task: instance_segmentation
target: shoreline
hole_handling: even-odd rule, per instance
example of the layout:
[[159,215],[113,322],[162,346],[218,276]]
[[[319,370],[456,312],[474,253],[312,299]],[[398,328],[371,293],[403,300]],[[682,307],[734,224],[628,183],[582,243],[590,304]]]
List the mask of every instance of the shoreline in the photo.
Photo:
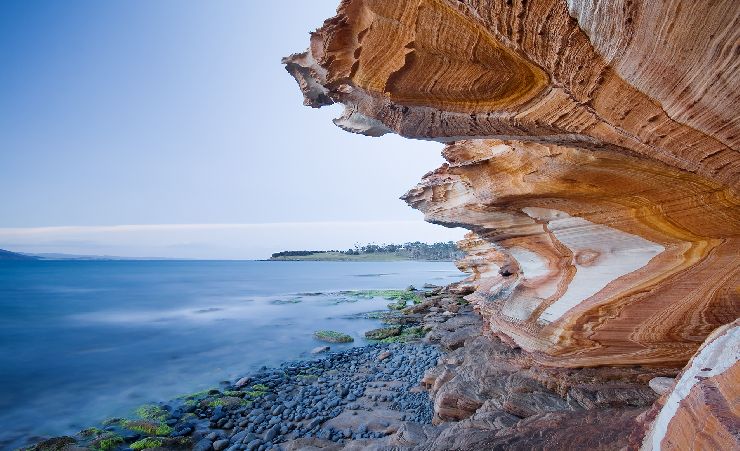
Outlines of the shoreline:
[[400,262],[422,262],[433,263],[437,262],[444,263],[455,263],[451,260],[426,260],[404,259],[386,259],[364,260],[356,260],[328,259],[324,260],[318,259],[268,259],[264,260],[254,260],[254,261],[277,262],[329,262],[352,263],[377,263]]
[[[85,429],[76,434],[50,438],[21,449],[40,450],[105,450],[144,449],[251,450],[288,449],[296,440],[325,441],[342,444],[351,440],[375,440],[395,433],[407,422],[430,424],[432,416],[432,402],[419,384],[426,371],[435,366],[441,354],[438,346],[411,334],[404,334],[401,330],[413,331],[428,323],[419,314],[398,312],[389,306],[386,310],[365,313],[370,318],[379,319],[390,329],[399,329],[384,341],[371,340],[364,346],[332,351],[327,346],[317,347],[315,356],[285,362],[270,369],[266,367],[234,381],[224,381],[216,388],[137,408],[138,418],[112,418]],[[441,288],[427,286],[427,291],[413,291],[423,299],[440,294]]]
[[[317,358],[292,361],[223,383],[219,388],[144,408],[138,420],[110,420],[99,429],[90,428],[73,437],[52,438],[28,449],[61,451],[151,449],[193,449],[199,451],[284,450],[362,450],[587,449],[607,450],[640,447],[634,434],[659,396],[649,383],[653,378],[676,377],[676,368],[627,367],[558,368],[542,366],[529,353],[500,339],[486,327],[483,316],[463,298],[469,291],[462,283],[423,292],[421,301],[398,310],[391,308],[379,317],[387,326],[372,333],[391,332],[389,339],[400,343],[376,343],[322,355]],[[402,334],[404,330],[424,330],[424,337]]]
[[[109,417],[133,417],[135,409],[145,403],[171,400],[185,393],[202,391],[265,366],[277,366],[286,361],[311,357],[311,350],[320,344],[312,335],[318,330],[334,330],[349,333],[355,343],[332,345],[332,350],[366,345],[364,332],[380,327],[379,317],[364,314],[386,308],[390,297],[411,284],[419,288],[430,282],[442,283],[460,279],[452,263],[360,263],[358,267],[338,263],[278,264],[225,262],[221,264],[173,264],[104,263],[88,268],[86,263],[48,264],[50,271],[36,271],[32,263],[4,275],[4,305],[10,306],[5,336],[18,338],[9,341],[3,361],[8,368],[0,421],[5,427],[0,435],[0,449],[19,449],[46,437],[72,435]],[[46,291],[7,290],[19,279],[18,288],[44,286]],[[58,339],[44,343],[43,335],[46,330],[58,332]],[[13,307],[34,304],[14,317]],[[101,278],[90,278],[88,274],[99,274]],[[43,359],[29,359],[34,353]]]

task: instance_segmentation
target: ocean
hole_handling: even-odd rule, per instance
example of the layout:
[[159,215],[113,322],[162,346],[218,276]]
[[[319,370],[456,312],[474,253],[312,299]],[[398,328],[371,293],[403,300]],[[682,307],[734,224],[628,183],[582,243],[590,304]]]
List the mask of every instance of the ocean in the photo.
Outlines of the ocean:
[[380,326],[378,321],[361,317],[360,313],[384,309],[389,300],[365,299],[340,293],[345,290],[405,289],[409,285],[420,287],[426,283],[444,285],[459,280],[463,275],[449,262],[293,262],[258,261],[17,261],[0,263],[0,450],[24,445],[29,437],[71,434],[109,417],[126,416],[142,404],[172,399],[182,394],[203,390],[267,366],[309,356],[312,348],[325,344],[312,338],[314,330],[329,329],[348,333],[356,339],[350,344],[328,344],[334,349],[365,345],[364,332]]

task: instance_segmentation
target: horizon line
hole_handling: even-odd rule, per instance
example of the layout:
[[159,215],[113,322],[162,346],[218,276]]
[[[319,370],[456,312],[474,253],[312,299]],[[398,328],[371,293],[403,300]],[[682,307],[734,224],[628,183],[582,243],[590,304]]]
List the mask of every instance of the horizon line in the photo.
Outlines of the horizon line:
[[133,224],[111,225],[78,225],[56,226],[10,227],[0,227],[0,233],[25,235],[30,234],[56,232],[125,232],[171,230],[205,230],[280,227],[340,226],[384,224],[382,225],[430,223],[422,219],[416,220],[361,221],[310,221],[288,222],[242,223],[201,223],[179,224],[175,223],[167,224]]

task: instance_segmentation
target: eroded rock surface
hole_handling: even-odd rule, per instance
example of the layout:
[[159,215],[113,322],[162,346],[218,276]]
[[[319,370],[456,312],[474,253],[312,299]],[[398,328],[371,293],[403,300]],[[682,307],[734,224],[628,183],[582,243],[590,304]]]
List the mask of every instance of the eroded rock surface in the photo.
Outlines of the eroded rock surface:
[[524,348],[539,355],[541,361],[560,366],[588,366],[608,364],[683,365],[713,329],[738,317],[738,210],[732,189],[652,160],[605,150],[592,150],[548,144],[477,140],[448,145],[443,152],[450,164],[430,174],[403,198],[411,205],[425,212],[428,221],[465,226],[475,232],[460,244],[471,254],[460,266],[474,274],[470,280],[478,290],[469,298],[477,303],[495,331],[503,333]]
[[740,312],[737,286],[740,282],[738,184],[740,133],[740,59],[736,58],[740,40],[740,9],[736,2],[585,2],[556,0],[494,1],[407,0],[396,2],[344,0],[333,18],[312,35],[310,50],[284,60],[312,107],[339,102],[347,108],[337,124],[350,131],[374,136],[391,131],[407,136],[451,142],[443,152],[449,163],[428,176],[403,199],[426,214],[428,221],[473,230],[465,245],[476,260],[463,265],[473,270],[478,290],[474,298],[495,329],[555,366],[588,366],[608,364],[684,364],[713,329],[734,320]]
[[[339,443],[314,438],[296,440],[287,445],[287,449],[342,449],[405,450],[552,449],[557,450],[592,449],[617,450],[631,445],[631,432],[643,426],[641,422],[658,396],[648,383],[656,378],[676,376],[677,370],[670,368],[557,368],[541,366],[530,354],[485,333],[482,318],[452,292],[462,288],[453,286],[421,303],[405,310],[406,315],[423,315],[425,328],[431,328],[424,340],[439,345],[445,353],[440,357],[436,366],[428,369],[420,383],[431,398],[434,406],[432,425],[406,421],[386,437],[346,441]],[[351,427],[340,417],[325,424],[340,429]],[[367,414],[361,418],[347,416],[356,420],[366,420]]]
[[740,449],[740,319],[713,332],[677,378],[671,390],[656,404],[643,421],[649,428],[642,442],[641,450],[646,451],[654,450],[707,449]]
[[[562,406],[544,394],[519,403],[514,385],[500,404],[525,415],[531,401],[571,408],[588,425],[607,417],[583,405],[592,402],[601,410],[611,408],[560,379],[564,368],[613,367],[618,379],[629,375],[628,365],[681,369],[714,330],[740,317],[740,106],[740,4],[734,1],[536,0],[342,0],[336,15],[311,35],[310,48],[283,61],[304,93],[306,104],[315,107],[341,102],[346,110],[334,123],[348,131],[374,136],[390,133],[443,142],[447,163],[428,175],[402,199],[425,213],[427,221],[471,230],[460,245],[469,255],[457,264],[472,276],[458,287],[482,314],[488,334],[479,340],[500,340],[511,349],[521,349],[537,368],[551,367],[556,373],[538,372],[564,386],[547,388],[569,403]],[[435,387],[439,419],[466,419],[493,398],[465,385],[454,400]],[[712,396],[695,394],[680,404],[737,405],[737,395],[719,387]],[[442,334],[456,350],[470,337],[471,326],[460,325],[458,337]],[[737,438],[737,412],[725,409],[716,424],[732,424]],[[532,423],[556,425],[565,418],[557,409]],[[616,424],[650,403],[631,412],[628,402],[622,406]],[[451,388],[460,376],[443,373],[436,376]],[[486,374],[474,374],[479,386],[485,386]]]

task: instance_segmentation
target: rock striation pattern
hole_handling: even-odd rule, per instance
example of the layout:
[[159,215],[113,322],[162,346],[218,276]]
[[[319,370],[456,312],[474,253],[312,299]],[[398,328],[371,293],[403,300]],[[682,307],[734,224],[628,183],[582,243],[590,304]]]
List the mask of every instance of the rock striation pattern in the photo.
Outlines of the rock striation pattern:
[[740,320],[717,329],[711,334],[679,376],[671,391],[664,396],[647,416],[649,428],[642,441],[641,451],[661,450],[700,449],[740,449],[740,383]]
[[[690,382],[678,382],[663,401],[663,411],[644,414],[645,449],[682,446],[689,442],[730,449],[738,445],[737,355],[714,349],[737,349],[740,338],[732,329],[711,332],[740,318],[740,5],[736,1],[538,0],[343,0],[334,16],[312,34],[308,51],[283,59],[287,69],[297,80],[309,107],[343,103],[345,112],[334,123],[348,131],[375,137],[388,133],[444,143],[445,165],[428,174],[402,198],[433,223],[471,230],[459,246],[468,254],[457,265],[471,275],[460,288],[483,316],[488,333],[513,349],[521,348],[539,368],[565,369],[610,366],[684,367]],[[457,409],[481,409],[477,401],[463,408],[437,404],[437,414],[455,417]],[[701,418],[716,437],[693,432],[684,425]],[[695,368],[704,356],[723,368],[722,374]],[[659,379],[651,384],[662,391],[670,389]]]
[[737,193],[740,180],[740,57],[740,7],[734,1],[667,2],[547,0],[405,0],[401,1],[343,0],[336,15],[311,35],[310,50],[284,59],[287,70],[296,78],[309,106],[343,103],[346,111],[334,122],[348,131],[374,136],[390,132],[448,143],[443,153],[449,163],[429,174],[403,198],[434,223],[471,229],[462,247],[471,254],[460,266],[472,272],[474,299],[494,331],[553,366],[641,365],[684,365],[712,330],[737,318],[740,311],[740,200]]
[[491,328],[511,338],[516,344],[539,355],[541,361],[560,366],[589,366],[607,364],[682,365],[714,328],[738,317],[737,206],[732,203],[732,191],[712,182],[655,161],[604,150],[591,150],[548,144],[478,140],[449,144],[444,153],[450,164],[430,174],[403,198],[426,213],[427,220],[444,224],[461,225],[474,231],[461,245],[471,256],[460,264],[472,272],[477,291],[472,297],[490,322]]

